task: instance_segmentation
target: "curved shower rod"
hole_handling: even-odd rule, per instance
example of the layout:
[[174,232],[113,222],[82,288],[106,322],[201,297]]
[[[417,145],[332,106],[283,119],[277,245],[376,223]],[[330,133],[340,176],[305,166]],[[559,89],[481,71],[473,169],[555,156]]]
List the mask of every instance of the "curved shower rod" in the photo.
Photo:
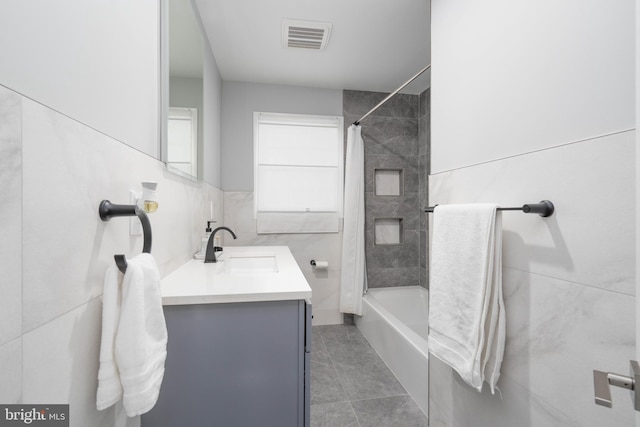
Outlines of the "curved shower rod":
[[353,122],[353,125],[359,125],[361,121],[366,118],[394,96],[405,87],[427,70],[431,68],[431,64],[429,64],[412,77],[402,85],[386,97],[363,116],[360,119]]

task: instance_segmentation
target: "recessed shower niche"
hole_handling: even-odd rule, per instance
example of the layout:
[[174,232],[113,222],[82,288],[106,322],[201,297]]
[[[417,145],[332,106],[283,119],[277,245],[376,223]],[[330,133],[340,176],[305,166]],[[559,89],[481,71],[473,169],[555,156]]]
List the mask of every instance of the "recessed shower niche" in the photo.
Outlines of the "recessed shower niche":
[[374,218],[375,236],[375,245],[398,245],[402,243],[403,227],[402,218]]
[[[404,176],[403,169],[374,169],[374,196],[399,197],[404,195]],[[402,218],[374,218],[374,241],[375,245],[398,245],[402,243],[403,227]]]
[[374,169],[374,181],[375,189],[374,194],[377,196],[402,196],[404,193],[404,176],[402,169]]

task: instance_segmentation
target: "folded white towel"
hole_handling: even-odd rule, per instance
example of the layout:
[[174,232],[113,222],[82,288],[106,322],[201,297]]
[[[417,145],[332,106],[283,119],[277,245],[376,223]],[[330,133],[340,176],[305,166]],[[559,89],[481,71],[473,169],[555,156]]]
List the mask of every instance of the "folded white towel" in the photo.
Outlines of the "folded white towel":
[[115,342],[115,351],[123,392],[123,402],[127,415],[131,417],[142,414],[150,410],[156,403],[163,377],[166,355],[167,333],[161,298],[160,279],[156,263],[151,254],[143,253],[130,260],[123,281],[120,320]]
[[429,349],[433,354],[456,370],[465,382],[480,392],[484,381],[488,382],[493,393],[499,377],[505,342],[505,312],[502,291],[502,238],[501,215],[493,204],[475,204],[471,205],[441,205],[434,208],[433,237],[431,252],[429,322]]
[[120,317],[120,309],[121,293],[118,269],[114,266],[107,270],[105,276],[103,294],[102,331],[100,354],[100,363],[98,377],[98,384],[96,404],[98,410],[106,409],[118,401],[122,398],[122,389],[115,354],[115,339]]
[[107,408],[122,398],[127,416],[132,417],[149,411],[156,403],[163,377],[166,356],[167,332],[162,306],[159,273],[154,258],[149,254],[143,253],[128,261],[127,269],[122,280],[121,291],[116,267],[108,269],[105,279],[105,288],[103,298],[103,323],[97,403],[98,410]]

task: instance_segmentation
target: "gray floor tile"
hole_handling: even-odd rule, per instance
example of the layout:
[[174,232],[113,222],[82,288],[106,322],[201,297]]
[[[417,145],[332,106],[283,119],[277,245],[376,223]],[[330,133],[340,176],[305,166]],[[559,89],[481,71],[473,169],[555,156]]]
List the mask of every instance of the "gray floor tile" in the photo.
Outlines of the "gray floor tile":
[[336,325],[314,326],[313,329],[313,333],[315,333],[322,338],[327,345],[332,345],[336,343],[361,342],[366,343],[366,339],[362,335],[355,325],[350,324],[348,325]]
[[427,427],[427,419],[420,409],[411,398],[409,395],[357,401],[351,403],[361,427]]
[[347,398],[337,373],[322,337],[314,331],[312,337],[313,341],[312,345],[311,362],[311,405],[328,403],[345,402]]
[[407,393],[396,378],[369,344],[359,330],[353,325],[336,325],[322,328],[318,334],[326,345],[326,349],[332,361],[347,396],[351,400],[393,396]]
[[360,427],[355,414],[351,405],[349,402],[343,402],[341,403],[337,403],[314,405],[311,406],[311,418],[310,423],[311,427]]
[[331,363],[331,360],[326,346],[322,337],[313,328],[312,333],[312,337],[311,358],[312,362]]
[[320,334],[326,346],[327,351],[335,363],[356,363],[360,361],[365,360],[371,363],[380,358],[379,357],[358,329],[353,325],[338,325],[340,328],[328,328],[323,330]]
[[335,368],[331,362],[327,363],[312,360],[311,367],[311,405],[319,404],[340,402],[344,402],[348,400],[341,381]]
[[406,392],[402,386],[384,363],[377,361],[366,361],[360,364],[350,361],[346,363],[339,363],[334,361],[335,368],[347,396],[350,400],[367,399],[394,396],[406,394]]
[[390,426],[407,427],[427,425],[426,418],[392,373],[354,325],[313,326],[312,375],[312,407],[311,411],[312,425],[338,427],[343,425],[357,427],[371,426],[380,427]]

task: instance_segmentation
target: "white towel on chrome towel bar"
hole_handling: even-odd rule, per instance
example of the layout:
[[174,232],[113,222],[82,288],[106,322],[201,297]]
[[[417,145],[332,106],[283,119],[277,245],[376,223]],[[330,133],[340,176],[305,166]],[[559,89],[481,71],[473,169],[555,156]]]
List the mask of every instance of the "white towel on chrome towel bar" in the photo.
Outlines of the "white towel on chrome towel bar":
[[484,381],[488,383],[493,394],[499,377],[505,342],[505,312],[502,291],[502,234],[501,213],[494,204],[468,204],[464,205],[439,205],[434,210],[432,246],[431,250],[429,320],[429,350],[437,357],[457,371],[464,381],[480,392]]

